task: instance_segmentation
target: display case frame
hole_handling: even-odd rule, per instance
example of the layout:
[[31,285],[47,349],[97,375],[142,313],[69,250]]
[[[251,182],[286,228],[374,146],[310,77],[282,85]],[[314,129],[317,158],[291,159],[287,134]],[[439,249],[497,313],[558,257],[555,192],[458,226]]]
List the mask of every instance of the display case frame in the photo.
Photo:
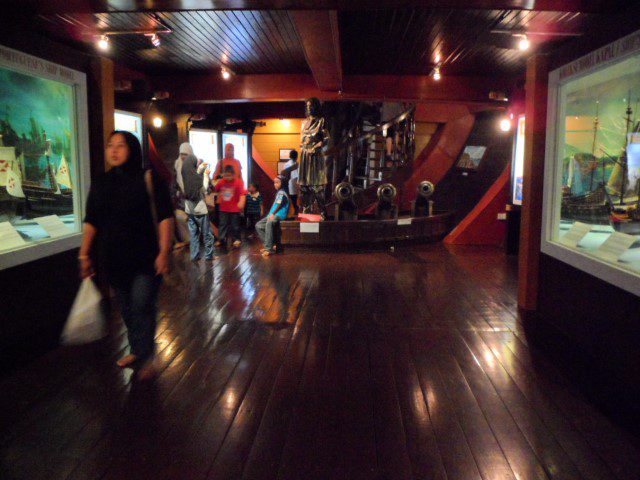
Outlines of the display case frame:
[[76,156],[74,165],[77,172],[77,190],[73,196],[73,210],[78,220],[78,231],[59,237],[40,240],[0,253],[0,271],[80,247],[82,236],[82,221],[85,211],[85,200],[90,184],[90,153],[87,84],[86,74],[53,62],[0,45],[0,67],[20,73],[66,84],[72,86],[74,95],[73,114],[75,137]]
[[562,195],[562,166],[559,151],[560,146],[558,142],[562,129],[561,118],[560,91],[563,86],[632,58],[640,55],[640,30],[590,53],[549,73],[545,161],[541,247],[543,253],[574,267],[604,281],[636,295],[640,296],[640,274],[618,264],[611,263],[595,257],[587,252],[566,246],[559,242],[560,214]]

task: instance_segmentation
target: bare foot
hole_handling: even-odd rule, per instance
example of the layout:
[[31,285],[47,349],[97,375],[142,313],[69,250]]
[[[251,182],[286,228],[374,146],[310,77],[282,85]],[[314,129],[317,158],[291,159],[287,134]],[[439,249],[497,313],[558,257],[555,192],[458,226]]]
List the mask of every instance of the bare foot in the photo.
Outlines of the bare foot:
[[137,372],[137,376],[138,380],[143,381],[148,381],[154,378],[158,374],[158,369],[155,363],[155,359],[152,357],[147,360]]
[[137,361],[138,357],[136,355],[132,354],[128,354],[121,358],[116,362],[117,364],[120,368],[124,368],[131,365],[132,364]]

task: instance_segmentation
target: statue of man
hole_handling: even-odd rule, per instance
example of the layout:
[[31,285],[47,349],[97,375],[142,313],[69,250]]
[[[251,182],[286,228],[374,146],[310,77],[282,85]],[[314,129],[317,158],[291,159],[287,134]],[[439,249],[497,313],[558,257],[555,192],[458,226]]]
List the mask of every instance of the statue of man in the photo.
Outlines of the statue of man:
[[322,150],[329,140],[329,135],[325,125],[325,120],[320,115],[321,104],[317,98],[311,98],[305,101],[306,117],[301,126],[301,138],[299,172],[298,181],[302,199],[303,213],[310,213],[315,200],[321,214],[326,218],[325,199],[325,190],[327,182],[327,169]]

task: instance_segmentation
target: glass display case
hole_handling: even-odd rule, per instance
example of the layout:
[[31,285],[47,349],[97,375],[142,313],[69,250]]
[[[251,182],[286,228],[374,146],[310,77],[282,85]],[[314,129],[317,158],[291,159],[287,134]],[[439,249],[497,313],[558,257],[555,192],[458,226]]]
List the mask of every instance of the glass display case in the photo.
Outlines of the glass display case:
[[0,269],[9,267],[79,246],[84,196],[88,183],[89,150],[87,124],[86,78],[84,74],[47,61],[0,46]]
[[640,31],[592,53],[550,74],[545,183],[544,216],[542,247],[544,252],[636,294],[640,294],[640,146]]

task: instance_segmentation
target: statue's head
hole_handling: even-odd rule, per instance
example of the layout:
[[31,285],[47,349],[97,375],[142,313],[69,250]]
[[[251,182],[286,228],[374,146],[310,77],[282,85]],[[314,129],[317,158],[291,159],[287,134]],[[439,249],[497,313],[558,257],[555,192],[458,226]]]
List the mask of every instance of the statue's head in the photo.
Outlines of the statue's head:
[[313,97],[305,100],[305,112],[306,116],[319,116],[321,107],[320,101],[317,97]]

